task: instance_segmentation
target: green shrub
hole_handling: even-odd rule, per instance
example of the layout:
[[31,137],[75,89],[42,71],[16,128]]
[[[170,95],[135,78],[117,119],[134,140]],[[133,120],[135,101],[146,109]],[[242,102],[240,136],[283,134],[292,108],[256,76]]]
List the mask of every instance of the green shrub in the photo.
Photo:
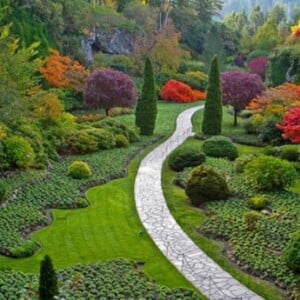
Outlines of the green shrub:
[[269,53],[267,51],[259,49],[255,49],[257,50],[254,50],[248,54],[247,59],[248,62],[255,58],[262,57],[268,57]]
[[182,82],[188,85],[193,89],[201,90],[205,90],[207,84],[208,78],[208,77],[205,73],[198,71],[194,71],[192,72],[188,72],[184,74],[175,74],[173,78],[174,79]]
[[10,166],[5,150],[5,147],[4,142],[0,141],[0,170],[5,170],[9,168]]
[[180,171],[187,167],[190,167],[197,166],[204,162],[206,157],[205,155],[200,148],[196,148],[187,146],[183,146],[176,149],[170,154],[168,162],[170,167],[171,168],[175,171]]
[[202,166],[198,166],[193,170],[189,179],[188,180],[185,192],[188,197],[190,198],[191,202],[194,206],[198,206],[202,203],[209,201],[218,200],[226,200],[229,196],[229,190],[226,182],[224,178],[219,174],[210,168],[206,168]]
[[261,210],[265,208],[268,202],[267,198],[263,196],[253,196],[255,197],[251,197],[248,201],[249,206],[254,209],[257,210]]
[[262,151],[263,154],[269,156],[277,156],[278,153],[277,148],[269,145],[269,146],[264,147]]
[[59,151],[66,153],[75,154],[82,154],[91,153],[96,151],[98,145],[95,137],[91,135],[86,131],[76,131],[72,133],[67,137],[63,147],[64,148]]
[[299,156],[299,151],[297,146],[295,145],[285,145],[280,147],[279,148],[279,156],[282,160],[283,159],[290,161],[297,161]]
[[249,211],[245,213],[243,217],[244,224],[246,225],[247,230],[253,231],[257,229],[258,228],[258,224],[257,224],[260,217],[260,213],[256,211]]
[[258,114],[253,114],[249,119],[244,122],[244,127],[246,132],[250,134],[254,134],[259,133],[260,129],[260,127],[263,123],[264,119],[262,115]]
[[296,273],[300,273],[300,231],[294,233],[291,240],[290,241],[284,251],[284,258],[287,266]]
[[30,240],[27,240],[23,245],[13,248],[10,249],[10,252],[13,257],[19,258],[24,257],[28,257],[33,255],[37,249],[37,247],[36,243]]
[[91,128],[93,129],[88,129],[84,131],[86,133],[95,140],[96,144],[98,149],[109,149],[113,148],[116,144],[116,139],[114,134],[110,131],[105,129],[99,128]]
[[0,182],[0,203],[3,202],[3,199],[4,201],[7,193],[7,189],[6,185],[2,182]]
[[35,154],[33,149],[28,141],[24,138],[20,136],[11,136],[5,140],[5,151],[10,164],[21,168],[23,167],[26,168],[32,165],[35,159]]
[[232,142],[230,138],[222,136],[212,136],[212,137],[204,141],[202,147],[203,150],[206,155],[214,157],[226,157],[231,160],[233,160],[238,157],[238,151],[234,144]]
[[279,117],[273,116],[269,116],[271,117],[265,117],[259,129],[259,138],[264,142],[269,143],[273,145],[279,145],[283,143],[284,141],[282,137],[282,133],[276,126],[279,122],[280,124],[281,120]]
[[89,166],[86,162],[80,161],[74,161],[68,168],[68,172],[67,174],[73,178],[78,179],[82,179],[90,177],[92,174],[92,173]]
[[279,158],[262,155],[249,162],[246,166],[244,171],[246,182],[251,185],[251,186],[260,190],[264,190],[268,191],[277,190],[283,189],[290,186],[294,183],[297,178],[297,173],[295,169],[291,163],[287,161],[283,160]]
[[116,138],[116,147],[120,148],[124,147],[128,147],[129,146],[129,142],[126,136],[122,134],[117,134],[115,138]]
[[251,153],[251,154],[244,155],[240,157],[238,157],[235,161],[234,166],[235,170],[237,173],[241,173],[245,171],[244,170],[247,164],[259,155],[255,153]]

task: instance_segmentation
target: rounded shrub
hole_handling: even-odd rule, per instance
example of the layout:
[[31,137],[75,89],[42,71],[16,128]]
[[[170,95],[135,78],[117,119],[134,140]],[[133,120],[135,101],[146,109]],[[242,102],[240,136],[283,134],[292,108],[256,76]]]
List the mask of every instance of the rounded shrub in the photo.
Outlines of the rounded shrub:
[[21,168],[25,168],[31,166],[34,162],[35,158],[35,154],[33,149],[29,142],[27,140],[20,136],[15,136],[15,135],[10,137],[5,140],[5,151],[8,159],[11,165],[14,165]]
[[204,162],[206,158],[205,154],[204,154],[200,148],[196,148],[187,146],[182,146],[184,147],[179,147],[176,149],[170,154],[168,162],[171,169],[175,171],[180,171],[187,167],[192,167],[197,166]]
[[249,211],[245,213],[243,217],[244,224],[246,225],[247,230],[252,231],[256,230],[258,228],[258,224],[257,224],[260,217],[260,213],[256,211]]
[[120,148],[124,147],[128,147],[129,146],[129,142],[126,136],[122,134],[117,134],[115,138],[116,138],[116,147]]
[[190,198],[191,201],[194,206],[198,206],[202,203],[209,201],[218,200],[226,200],[229,196],[229,190],[226,182],[223,176],[222,176],[210,168],[206,168],[202,166],[198,166],[193,170],[189,179],[188,180],[187,185],[185,191],[186,195]]
[[68,172],[67,174],[73,178],[78,179],[82,179],[90,177],[92,174],[92,173],[89,166],[86,162],[80,161],[74,161],[68,168]]
[[277,154],[277,148],[269,145],[265,147],[264,148],[262,151],[263,154],[269,156],[277,156],[278,152]]
[[284,251],[284,257],[286,264],[292,271],[296,273],[300,273],[300,231],[299,231],[295,233],[294,233],[291,240],[290,241]]
[[258,157],[258,154],[252,153],[251,154],[243,155],[235,160],[234,167],[236,172],[238,173],[242,173],[244,170],[247,164],[255,158]]
[[231,160],[233,160],[238,157],[238,151],[234,144],[232,142],[230,138],[223,136],[213,136],[203,142],[202,149],[206,155],[214,157],[226,157]]
[[297,161],[299,157],[299,151],[297,146],[295,145],[284,145],[279,148],[279,155],[281,159],[284,159],[290,161]]
[[114,133],[109,130],[108,130],[101,128],[91,128],[93,129],[88,129],[84,131],[87,133],[87,134],[95,139],[98,149],[109,149],[113,148],[116,144],[116,139]]
[[97,149],[97,144],[96,140],[94,136],[88,134],[88,132],[84,131],[76,131],[72,133],[66,138],[65,146],[61,150],[61,152],[65,152],[73,154],[83,154],[95,152]]
[[265,208],[268,202],[267,198],[263,196],[253,196],[255,197],[251,197],[248,201],[248,205],[252,208],[256,210],[261,210]]
[[246,166],[244,171],[246,182],[253,187],[260,190],[264,190],[268,191],[277,190],[283,189],[290,186],[294,183],[297,178],[297,173],[293,165],[289,162],[276,157],[272,157],[264,155],[262,155],[249,162]]

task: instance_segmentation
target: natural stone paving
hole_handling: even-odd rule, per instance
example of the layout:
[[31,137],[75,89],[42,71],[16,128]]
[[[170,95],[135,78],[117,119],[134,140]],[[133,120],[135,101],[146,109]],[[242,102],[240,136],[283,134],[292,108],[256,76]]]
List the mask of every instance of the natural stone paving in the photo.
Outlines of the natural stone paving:
[[147,231],[157,246],[172,264],[197,288],[210,299],[216,299],[220,300],[231,299],[256,300],[263,299],[233,278],[213,261],[195,245],[193,241],[187,236],[173,218],[166,204],[161,186],[161,171],[163,163],[169,153],[184,141],[188,136],[192,135],[191,117],[195,112],[204,107],[196,107],[187,110],[180,114],[177,119],[177,127],[175,132],[170,138],[155,149],[144,158],[141,163],[135,181],[135,198],[137,210],[140,218]]

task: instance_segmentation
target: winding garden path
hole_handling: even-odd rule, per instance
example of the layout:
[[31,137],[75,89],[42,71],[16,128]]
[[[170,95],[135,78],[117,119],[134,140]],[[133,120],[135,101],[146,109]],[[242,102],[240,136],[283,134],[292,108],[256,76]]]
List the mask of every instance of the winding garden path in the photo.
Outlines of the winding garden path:
[[176,222],[170,212],[165,201],[161,185],[161,172],[163,163],[169,153],[184,141],[188,136],[192,135],[191,116],[198,110],[204,106],[187,109],[178,116],[177,121],[176,129],[171,137],[147,155],[142,161],[139,167],[135,182],[135,198],[137,210],[140,218],[144,226],[155,243],[170,262],[200,291],[210,299],[229,299],[256,300],[263,299],[251,291],[236,280],[219,266],[194,244],[194,242],[187,236]]

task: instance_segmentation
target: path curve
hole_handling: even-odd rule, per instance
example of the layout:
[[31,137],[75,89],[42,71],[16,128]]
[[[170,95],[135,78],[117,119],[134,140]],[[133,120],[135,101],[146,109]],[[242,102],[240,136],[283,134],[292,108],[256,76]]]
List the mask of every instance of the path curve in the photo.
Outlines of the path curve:
[[215,300],[233,299],[250,300],[263,299],[251,291],[236,280],[213,261],[201,250],[197,247],[191,239],[187,236],[176,222],[170,212],[165,201],[161,185],[161,172],[163,163],[169,153],[184,141],[188,136],[192,135],[191,116],[198,110],[204,106],[187,109],[178,116],[177,121],[176,129],[171,137],[147,155],[142,161],[138,170],[135,182],[135,197],[136,207],[140,218],[145,228],[157,246],[170,262],[200,291],[210,299]]

